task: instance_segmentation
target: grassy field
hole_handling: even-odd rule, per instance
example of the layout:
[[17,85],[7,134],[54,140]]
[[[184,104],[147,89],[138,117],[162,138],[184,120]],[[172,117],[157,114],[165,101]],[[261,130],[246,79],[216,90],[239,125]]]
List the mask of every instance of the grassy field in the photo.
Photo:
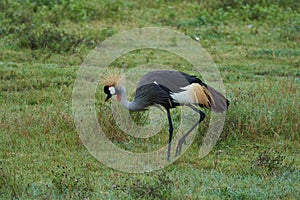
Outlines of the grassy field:
[[[242,1],[232,0],[220,1],[216,0],[190,1],[164,1],[160,0],[152,2],[141,1],[53,0],[5,0],[0,3],[0,144],[0,199],[297,199],[300,195],[300,138],[299,134],[300,86],[300,4],[293,0]],[[79,67],[89,53],[105,39],[123,31],[147,26],[168,28],[183,33],[192,38],[199,37],[201,44],[213,58],[223,78],[230,104],[222,134],[213,150],[204,159],[198,159],[198,154],[209,120],[209,111],[206,119],[199,127],[195,141],[182,157],[164,169],[148,173],[136,174],[124,173],[107,167],[92,157],[79,138],[73,119],[72,111],[72,91]],[[99,85],[96,108],[100,124],[107,130],[107,135],[115,144],[128,149],[135,149],[138,142],[140,150],[152,149],[151,145],[167,145],[167,122],[164,131],[151,140],[137,140],[119,131],[115,124],[109,103],[103,103],[105,97]],[[175,69],[187,71],[185,61],[157,50],[143,50],[134,52],[115,61],[114,65],[120,67],[123,62],[132,67],[147,63],[166,64]],[[137,123],[147,123],[147,114],[133,114]],[[157,143],[158,136],[162,143]]]

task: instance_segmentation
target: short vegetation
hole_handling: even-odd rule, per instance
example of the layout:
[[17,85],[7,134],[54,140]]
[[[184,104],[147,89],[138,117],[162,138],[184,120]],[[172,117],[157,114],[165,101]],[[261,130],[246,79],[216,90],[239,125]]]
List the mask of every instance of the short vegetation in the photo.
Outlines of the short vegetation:
[[[300,138],[299,134],[300,86],[300,2],[293,0],[256,0],[250,1],[240,0],[166,1],[161,0],[153,1],[89,0],[85,1],[73,0],[1,0],[0,6],[0,199],[297,199],[300,195]],[[107,38],[123,31],[148,26],[155,27],[165,27],[182,33],[194,39],[196,38],[209,53],[219,69],[226,88],[226,94],[230,102],[223,131],[215,147],[206,157],[199,159],[198,154],[204,134],[208,127],[209,115],[197,130],[198,133],[192,145],[182,157],[164,169],[148,173],[136,174],[125,173],[108,168],[91,156],[80,139],[73,120],[72,105],[72,91],[79,67],[89,53]],[[164,130],[152,139],[137,139],[119,130],[112,113],[110,103],[105,103],[101,84],[96,93],[96,109],[99,122],[112,142],[125,149],[141,152],[152,150],[167,144],[168,126],[166,121]],[[176,69],[189,72],[189,64],[183,59],[158,50],[146,49],[132,52],[116,60],[112,65],[121,68],[126,65],[129,69],[144,63],[164,64]],[[134,121],[142,125],[148,123],[148,112],[131,114]]]

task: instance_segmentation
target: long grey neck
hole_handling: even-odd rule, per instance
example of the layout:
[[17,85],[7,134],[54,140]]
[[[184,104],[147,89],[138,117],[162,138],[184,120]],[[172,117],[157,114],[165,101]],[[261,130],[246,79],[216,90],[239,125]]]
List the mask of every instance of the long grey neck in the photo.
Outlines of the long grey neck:
[[132,101],[134,102],[129,102],[127,99],[126,91],[125,87],[121,86],[118,89],[118,93],[119,93],[121,97],[120,101],[121,103],[127,110],[132,111],[136,111],[143,110],[135,103],[137,102]]

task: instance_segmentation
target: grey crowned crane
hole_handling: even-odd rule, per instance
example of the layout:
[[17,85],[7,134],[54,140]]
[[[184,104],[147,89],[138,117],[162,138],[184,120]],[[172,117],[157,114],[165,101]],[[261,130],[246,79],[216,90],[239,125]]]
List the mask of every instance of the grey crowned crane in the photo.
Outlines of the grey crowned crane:
[[113,76],[108,78],[105,82],[104,91],[107,94],[106,101],[116,94],[118,100],[124,107],[130,111],[141,111],[145,110],[151,106],[155,106],[159,105],[166,109],[169,125],[169,136],[168,153],[167,157],[170,161],[170,153],[173,129],[172,119],[170,113],[170,109],[183,105],[188,106],[200,115],[199,119],[187,132],[179,141],[176,150],[176,156],[181,152],[181,148],[186,138],[193,129],[205,118],[205,114],[195,106],[207,108],[215,112],[222,112],[227,110],[230,102],[220,93],[200,80],[196,76],[192,76],[185,73],[173,70],[156,70],[158,71],[153,71],[146,74],[141,78],[136,89],[134,98],[132,102],[128,102],[126,95],[126,89],[121,83],[120,76]]

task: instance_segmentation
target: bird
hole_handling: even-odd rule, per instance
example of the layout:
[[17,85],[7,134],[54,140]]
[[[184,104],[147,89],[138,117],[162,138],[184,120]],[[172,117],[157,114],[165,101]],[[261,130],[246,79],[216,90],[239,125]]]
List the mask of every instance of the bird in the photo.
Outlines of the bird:
[[166,110],[169,126],[169,139],[167,156],[167,160],[170,160],[171,143],[173,134],[173,124],[170,110],[179,106],[187,106],[189,107],[199,114],[199,120],[182,136],[177,145],[175,156],[179,155],[183,144],[186,138],[193,129],[205,119],[205,113],[200,108],[208,109],[214,112],[223,112],[227,110],[229,105],[229,100],[222,94],[202,81],[194,75],[190,75],[181,71],[173,70],[154,70],[156,71],[151,71],[142,76],[137,85],[133,99],[130,103],[127,99],[126,90],[122,83],[121,75],[114,75],[105,78],[103,91],[107,95],[104,102],[107,102],[111,97],[115,95],[118,101],[128,110],[134,112],[147,110],[151,106],[157,106]]

